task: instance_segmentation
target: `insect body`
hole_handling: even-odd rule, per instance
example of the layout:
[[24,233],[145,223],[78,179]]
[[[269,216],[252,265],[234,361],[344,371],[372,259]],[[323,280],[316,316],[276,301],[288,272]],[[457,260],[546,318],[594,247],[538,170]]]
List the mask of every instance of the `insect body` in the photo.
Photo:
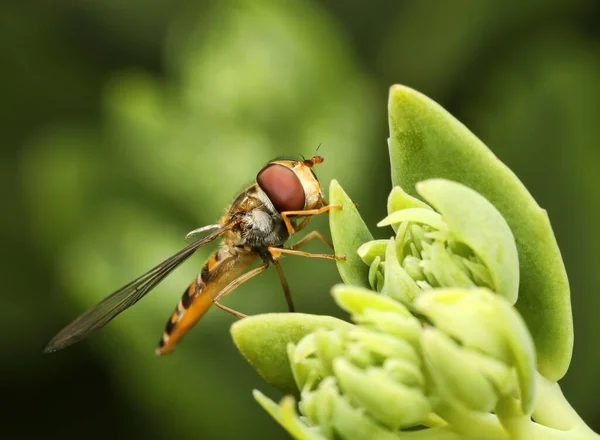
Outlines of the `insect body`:
[[[256,182],[244,190],[234,201],[219,223],[198,229],[187,235],[214,229],[211,233],[198,240],[136,279],[110,295],[77,318],[57,334],[49,343],[44,351],[51,352],[68,346],[88,336],[91,332],[104,326],[117,315],[137,302],[200,247],[222,236],[223,240],[218,250],[211,255],[196,278],[184,292],[165,328],[156,350],[158,356],[171,351],[179,340],[187,333],[213,304],[239,318],[247,316],[221,304],[219,300],[244,282],[259,274],[271,264],[275,266],[282,285],[290,312],[294,309],[289,289],[278,260],[282,254],[331,259],[342,259],[346,258],[322,254],[311,254],[296,250],[312,239],[318,238],[334,248],[320,233],[313,231],[293,246],[286,248],[282,247],[290,236],[305,227],[313,216],[341,206],[326,205],[319,182],[311,167],[324,161],[320,155],[308,160],[275,160],[266,165],[257,175]],[[262,265],[246,272],[250,265],[260,258]]]

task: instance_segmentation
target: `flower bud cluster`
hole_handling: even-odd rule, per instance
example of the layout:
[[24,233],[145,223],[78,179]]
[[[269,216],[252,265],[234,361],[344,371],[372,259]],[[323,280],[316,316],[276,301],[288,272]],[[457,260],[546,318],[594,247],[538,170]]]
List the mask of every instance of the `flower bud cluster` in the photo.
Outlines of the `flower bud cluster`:
[[418,184],[417,189],[439,212],[434,211],[432,207],[406,193],[399,187],[395,187],[388,198],[388,216],[377,226],[392,226],[397,234],[389,240],[374,240],[363,244],[358,250],[359,257],[369,266],[369,283],[372,289],[407,304],[411,304],[421,291],[441,287],[485,287],[504,296],[513,304],[517,299],[519,274],[518,257],[513,236],[507,224],[495,207],[479,194],[461,184],[441,179],[432,179]]
[[[389,199],[390,214],[379,226],[393,225],[397,235],[389,240],[374,240],[360,246],[358,254],[369,267],[369,283],[373,290],[347,285],[336,286],[333,290],[334,299],[340,307],[350,313],[354,325],[316,329],[297,341],[286,344],[287,356],[300,397],[299,408],[302,417],[298,417],[292,407],[275,406],[262,395],[256,396],[286,428],[300,438],[400,438],[418,435],[422,438],[485,438],[485,431],[493,438],[507,438],[495,410],[509,398],[519,414],[529,417],[533,409],[535,389],[535,350],[526,326],[512,304],[516,299],[518,284],[518,262],[513,237],[503,218],[487,200],[463,185],[439,179],[420,183],[417,188],[438,211],[395,187]],[[457,197],[464,203],[460,210],[450,206]]]
[[556,381],[563,377],[570,363],[573,341],[569,285],[561,255],[547,215],[515,175],[477,137],[437,103],[408,87],[395,85],[390,88],[388,107],[390,168],[394,187],[388,199],[388,215],[378,225],[393,228],[393,238],[375,240],[351,199],[334,179],[330,184],[329,203],[341,208],[329,212],[331,234],[336,253],[347,257],[335,263],[344,285],[334,287],[333,295],[338,305],[351,314],[352,323],[329,317],[295,314],[271,314],[243,319],[231,328],[235,343],[247,359],[268,382],[288,394],[278,405],[256,390],[255,398],[296,439],[390,440],[521,439],[600,439],[566,402]]

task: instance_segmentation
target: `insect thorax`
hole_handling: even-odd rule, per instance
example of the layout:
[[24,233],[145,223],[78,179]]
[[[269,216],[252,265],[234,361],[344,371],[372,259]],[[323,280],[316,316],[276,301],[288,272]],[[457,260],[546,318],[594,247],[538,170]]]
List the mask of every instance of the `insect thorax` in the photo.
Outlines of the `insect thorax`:
[[254,249],[265,249],[269,246],[282,246],[289,237],[287,230],[281,216],[273,206],[269,199],[264,192],[259,189],[256,194],[256,198],[259,202],[258,206],[248,212],[244,224],[246,233],[245,236],[246,245]]
[[242,216],[239,228],[235,228],[229,236],[230,243],[238,247],[243,247],[254,251],[260,253],[270,246],[281,247],[289,237],[286,227],[281,217],[265,193],[255,185],[253,185],[237,198],[230,208],[229,215],[241,214]]

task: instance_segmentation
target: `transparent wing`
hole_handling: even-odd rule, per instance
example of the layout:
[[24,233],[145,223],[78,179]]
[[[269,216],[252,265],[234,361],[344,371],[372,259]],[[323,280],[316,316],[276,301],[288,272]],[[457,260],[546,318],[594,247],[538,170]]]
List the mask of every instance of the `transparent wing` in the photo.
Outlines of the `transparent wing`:
[[202,246],[212,241],[232,227],[236,223],[231,223],[218,229],[201,239],[189,245],[169,258],[142,275],[111,294],[82,314],[59,332],[48,344],[43,351],[47,353],[61,349],[73,344],[85,338],[92,332],[103,327],[120,313],[133,305],[142,298],[155,287],[176,268]]

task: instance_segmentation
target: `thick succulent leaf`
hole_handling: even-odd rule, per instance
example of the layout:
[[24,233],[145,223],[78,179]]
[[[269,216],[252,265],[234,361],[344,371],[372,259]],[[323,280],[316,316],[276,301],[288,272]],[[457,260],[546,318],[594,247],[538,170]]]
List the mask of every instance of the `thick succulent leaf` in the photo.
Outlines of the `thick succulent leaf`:
[[486,198],[498,209],[509,225],[514,235],[519,253],[520,275],[519,299],[516,305],[526,322],[535,340],[539,370],[549,379],[558,380],[565,374],[570,362],[573,343],[573,334],[569,286],[563,262],[546,212],[540,208],[529,192],[509,168],[504,165],[476,136],[438,104],[425,96],[407,87],[396,85],[390,89],[389,104],[389,124],[390,130],[389,149],[391,160],[392,184],[400,186],[414,196],[417,182],[431,178],[444,178],[462,183],[474,189]]
[[398,224],[406,221],[416,223],[427,225],[439,230],[446,230],[446,225],[441,215],[428,208],[406,208],[406,209],[394,212],[382,220],[376,225],[380,227],[394,224]]
[[265,380],[285,393],[298,394],[297,388],[289,362],[287,347],[289,343],[297,344],[303,337],[320,329],[329,330],[351,328],[352,324],[332,317],[293,313],[275,313],[252,316],[242,319],[232,325],[231,332],[234,342],[241,353]]
[[402,304],[390,298],[377,294],[370,290],[339,284],[333,287],[332,293],[335,300],[340,307],[354,315],[361,315],[370,309],[397,313],[404,318],[414,319],[408,309]]
[[[387,206],[388,215],[400,210],[411,208],[420,208],[431,209],[428,205],[424,203],[420,200],[412,196],[407,193],[399,186],[394,186],[388,197]],[[396,232],[398,228],[398,224],[393,224],[392,227]]]
[[388,197],[387,206],[388,215],[400,210],[412,208],[432,209],[431,207],[419,199],[414,197],[407,193],[399,186],[394,186]]
[[357,252],[358,254],[365,264],[370,266],[372,264],[376,257],[380,257],[381,262],[385,260],[386,251],[388,243],[388,240],[383,240],[373,240],[361,245]]
[[369,287],[368,277],[369,273],[369,266],[365,265],[358,253],[358,249],[365,243],[374,240],[372,236],[355,205],[336,180],[332,180],[330,185],[329,200],[330,205],[341,205],[343,209],[331,209],[329,216],[331,233],[336,255],[346,255],[346,261],[337,261],[337,268],[344,283],[361,287]]

